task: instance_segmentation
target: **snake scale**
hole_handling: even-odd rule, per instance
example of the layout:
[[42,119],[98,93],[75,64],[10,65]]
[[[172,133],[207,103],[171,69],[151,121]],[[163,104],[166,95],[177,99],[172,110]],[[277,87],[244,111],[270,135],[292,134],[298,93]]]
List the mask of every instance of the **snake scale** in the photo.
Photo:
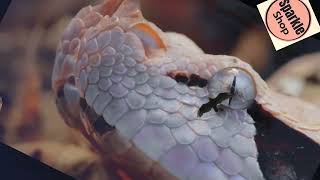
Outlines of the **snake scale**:
[[[136,0],[107,0],[100,4],[83,8],[72,20],[66,29],[58,46],[52,79],[58,109],[68,125],[81,131],[100,152],[111,161],[124,169],[132,171],[139,177],[146,179],[258,180],[264,179],[257,160],[258,154],[254,138],[256,132],[253,119],[248,114],[246,109],[253,100],[289,126],[305,134],[315,142],[319,142],[319,136],[316,132],[319,128],[319,122],[313,122],[309,117],[320,114],[313,106],[299,100],[273,92],[251,67],[236,57],[206,54],[189,39],[181,34],[163,32],[155,25],[144,19]],[[215,108],[207,107],[205,112],[199,117],[199,109],[206,104],[210,104],[210,100],[214,100]],[[305,106],[304,112],[291,111]],[[224,97],[217,101],[218,96]]]

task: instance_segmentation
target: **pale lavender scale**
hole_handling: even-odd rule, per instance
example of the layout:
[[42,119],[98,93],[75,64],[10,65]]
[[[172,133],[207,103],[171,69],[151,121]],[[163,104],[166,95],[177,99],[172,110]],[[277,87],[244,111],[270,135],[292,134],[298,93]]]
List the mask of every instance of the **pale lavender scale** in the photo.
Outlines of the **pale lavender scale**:
[[125,35],[125,39],[126,45],[128,45],[130,47],[134,47],[133,53],[130,56],[138,62],[140,62],[144,61],[145,53],[145,51],[143,45],[141,41],[135,34],[131,32],[127,32]]
[[112,82],[116,83],[120,83],[122,81],[123,77],[122,75],[117,75],[113,74],[110,78],[112,81]]
[[88,65],[89,61],[89,57],[85,52],[81,57],[80,62],[78,62],[79,66],[78,68],[85,67]]
[[231,180],[248,180],[243,177],[239,175],[235,175],[237,176],[233,176],[228,179]]
[[121,82],[125,87],[129,89],[133,89],[135,86],[135,80],[133,78],[125,76]]
[[246,118],[246,116],[247,116],[245,111],[243,110],[227,110],[227,118],[232,119],[236,120],[234,121],[239,121],[243,122]]
[[143,64],[137,64],[135,67],[136,71],[141,73],[146,71],[147,69],[147,67]]
[[79,53],[81,44],[81,40],[78,38],[76,38],[72,40],[69,45],[69,53],[71,54],[75,54]]
[[229,149],[223,149],[219,155],[215,163],[222,171],[229,175],[236,175],[240,173],[244,167],[243,166],[243,160],[239,156]]
[[123,44],[120,49],[120,50],[124,55],[128,56],[132,54],[133,52],[132,48],[129,46],[125,44]]
[[161,78],[154,76],[156,77],[150,77],[148,81],[148,84],[153,88],[157,89],[159,87],[160,79]]
[[240,135],[235,135],[232,139],[230,145],[231,150],[242,157],[246,157],[250,156],[253,157],[257,157],[257,150],[256,145],[254,139],[255,138],[247,138]]
[[110,67],[114,65],[115,63],[115,58],[112,56],[103,56],[102,59],[102,63],[100,63],[104,66]]
[[126,113],[130,110],[129,109],[125,101],[126,100],[121,99],[113,98],[111,102],[108,104],[103,113],[103,116],[105,120],[106,120],[108,124],[114,126],[119,119]]
[[118,52],[115,56],[116,65],[117,64],[123,64],[124,60],[125,60],[125,56],[123,54],[119,53]]
[[207,118],[208,118],[207,122],[209,127],[212,129],[219,127],[220,127],[224,124],[224,120],[221,116],[217,115],[214,111],[210,111],[209,113],[206,113],[201,117],[206,119]]
[[196,64],[188,64],[187,69],[187,71],[193,74],[198,74],[199,70],[199,69]]
[[99,69],[101,78],[102,77],[110,77],[112,74],[112,70],[113,72],[112,67],[110,67],[100,66]]
[[124,61],[124,63],[126,66],[131,68],[135,66],[136,65],[136,61],[132,58],[130,57],[126,57]]
[[91,72],[93,68],[90,66],[86,66],[85,69],[87,72]]
[[171,134],[170,129],[163,125],[147,125],[142,128],[142,129],[133,139],[133,141],[138,148],[144,152],[147,156],[156,161],[159,160],[160,156],[165,155],[163,154],[168,155],[167,151],[176,145],[176,142]]
[[213,74],[217,72],[218,70],[216,66],[217,65],[212,65],[212,63],[208,64],[207,63],[208,70]]
[[102,50],[101,53],[102,56],[114,56],[116,54],[116,50],[112,47],[108,46]]
[[99,49],[97,42],[98,41],[94,38],[95,39],[92,39],[86,42],[85,49],[86,53],[91,54],[97,52]]
[[161,61],[156,62],[157,65],[159,62],[160,65],[173,63],[175,61],[171,58],[162,58]]
[[112,96],[117,98],[121,98],[127,95],[128,93],[128,89],[123,86],[122,84],[118,83],[117,84],[113,84],[110,88],[109,91]]
[[165,154],[160,160],[160,164],[164,167],[170,172],[178,178],[181,179],[187,179],[188,176],[192,171],[198,164],[199,161],[196,155],[193,151],[190,146],[186,145],[177,145]]
[[95,67],[99,67],[101,64],[101,56],[99,54],[95,54],[90,56],[89,57],[89,61],[91,66]]
[[159,68],[157,68],[153,66],[152,66],[148,69],[150,76],[159,76],[160,72]]
[[175,87],[176,90],[181,94],[186,94],[188,91],[188,87],[186,85],[182,84],[180,84],[178,83]]
[[[68,55],[66,56],[65,56],[63,64],[65,68],[67,68],[67,70],[71,71],[71,72],[75,72],[76,64],[77,63],[75,59],[72,55]],[[65,70],[66,70],[66,69],[63,69]]]
[[167,115],[165,123],[167,127],[172,128],[177,128],[181,126],[186,123],[186,119],[180,115],[178,114],[172,114],[168,116]]
[[190,178],[189,176],[188,180],[229,180],[227,176],[217,167],[215,166],[211,163],[200,163],[191,171],[190,172]]
[[88,80],[90,84],[96,84],[99,80],[100,76],[99,78],[99,71],[97,69],[93,69],[89,74],[88,76]]
[[243,167],[244,167],[240,173],[240,175],[249,180],[264,180],[264,178],[262,172],[261,172],[259,164],[256,158],[248,157],[243,160]]
[[100,79],[98,85],[99,88],[103,91],[107,91],[112,85],[112,84],[111,80],[107,78],[108,79],[104,78],[102,79]]
[[118,22],[114,21],[112,21],[109,15],[104,15],[104,16],[97,25],[97,27],[101,32],[105,31],[109,31],[112,27],[116,26]]
[[246,123],[247,122],[249,124],[254,124],[255,122],[249,114],[248,114],[244,111],[241,112],[244,114],[241,114],[245,117],[243,117]]
[[183,59],[185,58],[181,59],[177,59],[179,60],[175,61],[175,65],[176,65],[178,69],[186,69],[187,61],[189,59]]
[[81,92],[84,92],[86,89],[88,84],[87,79],[87,73],[84,69],[82,70],[81,71],[79,77],[79,87]]
[[172,134],[175,138],[179,144],[186,144],[188,145],[193,143],[197,136],[192,130],[191,128],[186,125],[183,125],[183,126],[176,128],[172,128],[171,130]]
[[198,108],[200,108],[202,105],[207,103],[209,99],[206,97],[202,97],[204,98],[195,98],[198,100],[196,100],[194,105]]
[[167,76],[161,76],[160,79],[159,86],[160,88],[169,89],[174,87],[177,83],[176,81],[171,78]]
[[230,144],[230,143],[232,136],[232,132],[227,131],[223,126],[219,127],[218,127],[214,129],[211,129],[211,133],[210,136],[213,141],[219,146],[225,148],[229,146]]
[[113,68],[113,73],[120,75],[124,75],[127,71],[127,68],[121,63],[122,64],[115,65]]
[[112,98],[112,96],[108,93],[100,93],[95,100],[93,106],[94,109],[97,114],[102,115],[103,112],[107,105],[111,102]]
[[211,130],[208,125],[209,124],[205,121],[197,120],[192,120],[194,121],[189,121],[188,124],[194,132],[201,136],[209,136],[211,132]]
[[161,60],[158,59],[153,61],[152,63],[151,61],[152,65],[153,66],[156,68],[159,68],[159,70],[164,63],[165,65],[165,60],[167,60],[162,58]]
[[134,68],[130,68],[129,70],[128,68],[128,73],[126,74],[130,77],[133,77],[137,75],[137,73],[135,69]]
[[160,108],[161,100],[162,99],[157,96],[152,94],[151,94],[147,97],[146,102],[144,108],[147,109],[155,109]]
[[111,30],[111,41],[110,45],[116,49],[120,49],[120,48],[124,42],[124,37],[123,30],[119,27],[115,27],[115,28]]
[[128,139],[132,139],[140,130],[144,125],[146,117],[146,110],[140,109],[142,110],[135,111],[131,111],[127,113],[117,122],[115,126],[118,131],[126,138]]
[[100,93],[98,89],[97,85],[89,85],[86,90],[85,94],[85,98],[87,102],[88,105],[91,106],[92,106],[95,99],[98,95]]
[[161,74],[167,74],[169,72],[177,70],[176,64],[175,66],[173,63],[169,63],[171,64],[163,64],[165,65],[161,66],[160,71]]
[[184,117],[189,120],[193,120],[197,118],[197,113],[198,109],[193,106],[187,105],[185,105],[180,108],[180,112],[182,115]]
[[77,18],[73,18],[67,27],[63,34],[63,35],[62,39],[65,40],[70,40],[78,36],[79,36],[80,32],[84,29],[85,25],[83,21],[81,19]]
[[91,28],[87,29],[83,37],[87,40],[89,41],[90,40],[94,38],[98,33],[99,32],[97,28],[95,27],[89,27]]
[[169,89],[157,88],[154,90],[154,94],[155,94],[165,99],[169,99],[168,100],[172,99],[176,99],[179,95],[174,89]]
[[235,110],[227,110],[225,111],[226,115],[226,119],[225,117],[224,123],[223,125],[226,130],[232,132],[234,134],[239,133],[243,127],[243,119],[239,119],[239,117],[237,113],[236,114]]
[[152,93],[153,91],[153,89],[147,84],[142,84],[144,85],[140,85],[135,88],[135,91],[145,96],[146,96]]
[[103,18],[102,15],[97,12],[92,12],[90,13],[81,19],[85,22],[83,23],[85,23],[86,27],[91,27],[95,25]]
[[196,89],[195,90],[196,96],[200,98],[207,97],[209,94],[207,88],[198,88]]
[[201,70],[199,73],[199,74],[202,78],[209,79],[213,76],[213,73],[212,72],[207,70],[206,68],[205,70]]
[[181,94],[176,98],[182,103],[188,105],[193,105],[195,104],[197,99],[195,97],[188,94]]
[[126,101],[128,105],[131,109],[135,109],[134,110],[143,108],[146,102],[146,98],[143,96],[133,91],[129,93],[126,99]]
[[162,110],[167,111],[165,112],[173,113],[178,112],[181,107],[181,105],[178,101],[174,100],[162,100],[160,104]]
[[100,49],[101,49],[109,45],[111,41],[111,32],[109,31],[104,31],[100,33],[97,37],[97,42]]
[[149,75],[146,73],[140,73],[138,74],[134,77],[135,79],[136,84],[139,85],[143,84],[147,82],[149,78]]
[[163,124],[165,122],[166,118],[165,117],[169,114],[167,113],[166,112],[161,110],[162,109],[157,109],[155,110],[149,110],[147,117],[146,121],[147,119],[147,123],[148,122],[152,124]]
[[196,95],[195,89],[198,87],[190,87],[188,90],[188,94],[195,97]]
[[250,138],[254,137],[256,133],[256,129],[254,125],[252,124],[248,124],[246,123],[245,122],[244,127],[240,132],[241,135],[245,137]]
[[192,147],[198,156],[201,161],[206,162],[212,162],[216,160],[218,158],[219,154],[219,149],[215,143],[208,137],[199,137],[192,145]]
[[198,63],[197,64],[198,68],[202,71],[202,70],[207,69],[207,67],[206,63],[200,62]]

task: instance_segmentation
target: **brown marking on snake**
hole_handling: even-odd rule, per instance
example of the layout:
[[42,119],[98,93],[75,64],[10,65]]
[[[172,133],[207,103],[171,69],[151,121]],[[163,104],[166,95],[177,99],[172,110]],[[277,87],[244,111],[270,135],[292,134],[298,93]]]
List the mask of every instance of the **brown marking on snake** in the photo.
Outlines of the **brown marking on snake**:
[[183,71],[173,71],[168,73],[167,74],[167,75],[175,80],[179,83],[186,84],[188,86],[195,86],[203,88],[203,87],[207,86],[208,82],[208,80],[199,76],[200,75],[195,74],[191,74],[187,72]]

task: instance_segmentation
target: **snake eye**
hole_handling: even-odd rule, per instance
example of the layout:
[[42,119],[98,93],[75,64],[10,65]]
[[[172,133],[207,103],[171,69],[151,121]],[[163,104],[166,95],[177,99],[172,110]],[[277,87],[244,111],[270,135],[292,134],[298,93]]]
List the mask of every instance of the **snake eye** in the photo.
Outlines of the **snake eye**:
[[219,97],[220,102],[216,102],[224,106],[228,107],[232,109],[246,109],[254,100],[256,96],[256,90],[254,81],[252,77],[249,73],[242,69],[238,68],[226,68],[221,70],[214,74],[213,78],[209,80],[208,85],[209,97],[213,99]]

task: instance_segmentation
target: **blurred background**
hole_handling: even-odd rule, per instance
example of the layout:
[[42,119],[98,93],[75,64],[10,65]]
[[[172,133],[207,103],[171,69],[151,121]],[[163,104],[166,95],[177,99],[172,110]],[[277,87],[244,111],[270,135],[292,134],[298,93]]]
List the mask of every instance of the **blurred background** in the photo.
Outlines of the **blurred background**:
[[[76,138],[57,113],[51,90],[51,76],[57,43],[62,32],[72,17],[83,7],[89,4],[96,4],[95,0],[35,0],[21,1],[13,0],[0,26],[0,95],[3,99],[4,104],[0,113],[0,140],[57,168],[80,179],[92,179],[110,176],[104,173],[101,163],[94,153],[89,150],[88,145],[82,139]],[[284,93],[300,97],[320,106],[320,40],[309,38],[279,51],[275,51],[257,10],[237,0],[142,0],[142,10],[145,17],[156,24],[164,31],[173,31],[185,34],[197,43],[206,53],[234,55],[251,64],[256,71],[274,88]],[[77,151],[74,157],[62,161],[55,160],[56,152],[66,152],[70,151]],[[46,147],[49,147],[55,151],[48,151]]]

